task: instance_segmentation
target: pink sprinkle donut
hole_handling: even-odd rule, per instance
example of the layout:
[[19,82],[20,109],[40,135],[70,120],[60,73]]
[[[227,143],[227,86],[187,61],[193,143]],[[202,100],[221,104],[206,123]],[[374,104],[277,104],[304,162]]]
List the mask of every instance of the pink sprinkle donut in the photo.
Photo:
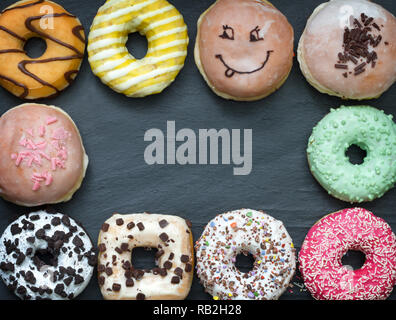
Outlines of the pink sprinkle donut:
[[[360,208],[346,209],[327,215],[316,223],[309,231],[302,246],[299,256],[300,269],[306,286],[316,300],[384,300],[390,295],[396,282],[396,238],[390,227],[386,222],[369,211]],[[366,260],[363,266],[359,270],[354,270],[342,265],[341,259],[348,250],[359,250],[365,254]]]

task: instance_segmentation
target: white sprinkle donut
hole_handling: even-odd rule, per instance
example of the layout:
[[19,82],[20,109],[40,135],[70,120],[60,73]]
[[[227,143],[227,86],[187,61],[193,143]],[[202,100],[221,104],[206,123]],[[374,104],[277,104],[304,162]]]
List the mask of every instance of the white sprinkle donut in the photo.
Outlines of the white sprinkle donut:
[[[386,222],[369,211],[361,208],[353,208],[343,210],[327,215],[320,220],[311,228],[306,237],[299,253],[300,270],[303,276],[305,285],[315,299],[322,300],[384,300],[390,295],[396,282],[396,238],[390,227]],[[350,250],[357,250],[365,253],[365,263],[360,269],[354,270],[342,265],[341,258]]]
[[[0,275],[7,287],[16,294],[19,298],[29,300],[65,300],[74,298],[82,292],[90,281],[96,261],[96,255],[91,240],[83,228],[72,219],[61,213],[51,214],[44,211],[38,211],[20,217],[7,227],[0,239]],[[46,264],[37,254],[47,254],[51,256],[51,265]]]
[[[102,226],[98,241],[99,252],[98,263],[98,279],[103,297],[107,300],[180,300],[187,297],[193,280],[194,255],[193,242],[190,222],[177,216],[142,213],[144,214],[129,214],[125,215],[115,214],[105,222]],[[159,249],[156,253],[156,261],[157,267],[151,270],[142,270],[134,268],[131,261],[131,256],[135,247],[154,248]]]
[[[187,54],[188,39],[187,28],[184,22],[183,17],[175,7],[165,0],[108,0],[99,10],[92,24],[89,36],[88,51],[90,65],[95,75],[99,77],[103,83],[107,85],[115,91],[130,97],[142,97],[153,94],[159,93],[172,83],[182,68]],[[146,56],[138,60],[129,53],[126,44],[129,33],[138,32],[147,38],[148,44],[148,50]]]
[[[197,274],[206,291],[216,300],[221,299],[237,300],[250,299],[263,300],[278,299],[286,289],[295,272],[296,264],[296,256],[292,240],[282,222],[262,212],[249,209],[241,209],[219,215],[209,222],[200,238],[196,243],[197,269]],[[253,269],[247,273],[243,273],[235,267],[236,256],[241,253],[251,253],[255,259]]]

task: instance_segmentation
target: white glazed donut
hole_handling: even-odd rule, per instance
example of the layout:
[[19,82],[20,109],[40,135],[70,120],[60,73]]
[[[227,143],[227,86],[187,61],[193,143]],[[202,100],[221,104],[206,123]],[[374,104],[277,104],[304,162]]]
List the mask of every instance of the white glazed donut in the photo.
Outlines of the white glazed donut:
[[[249,209],[242,209],[220,214],[208,223],[200,239],[196,242],[197,274],[206,291],[216,300],[220,299],[237,300],[251,299],[262,300],[278,299],[286,289],[295,272],[296,264],[296,255],[292,240],[282,222],[262,212]],[[234,263],[238,254],[247,252],[252,254],[255,259],[253,269],[247,273],[243,273],[236,268]]]
[[[108,300],[142,300],[146,299],[155,300],[175,300],[184,299],[188,294],[193,280],[194,254],[190,222],[179,217],[170,215],[163,215],[143,213],[144,214],[131,214],[125,215],[115,214],[103,224],[98,241],[99,252],[98,265],[98,279],[103,297]],[[131,262],[131,253],[135,247],[157,248],[156,261],[158,267],[151,270],[143,270],[135,269]]]
[[[21,299],[36,300],[65,300],[74,298],[82,292],[90,281],[96,261],[96,255],[91,240],[83,228],[72,219],[61,213],[51,214],[41,210],[20,217],[6,228],[0,240],[0,275],[7,287]],[[38,257],[37,253],[52,255],[52,265],[48,265]]]

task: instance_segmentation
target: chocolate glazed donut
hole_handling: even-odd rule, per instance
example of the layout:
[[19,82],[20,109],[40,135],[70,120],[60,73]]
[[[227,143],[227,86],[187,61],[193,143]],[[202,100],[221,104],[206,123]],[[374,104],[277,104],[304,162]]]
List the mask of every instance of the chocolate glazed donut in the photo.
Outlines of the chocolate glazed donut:
[[[50,1],[38,0],[36,1],[21,1],[3,10],[0,16],[0,84],[6,89],[15,95],[23,99],[37,99],[56,96],[73,82],[79,70],[85,52],[85,38],[84,29],[77,17],[67,12],[60,6]],[[33,37],[39,37],[46,41],[47,49],[41,57],[36,59],[29,58],[24,49],[27,40]],[[51,21],[51,26],[43,25],[42,21]]]

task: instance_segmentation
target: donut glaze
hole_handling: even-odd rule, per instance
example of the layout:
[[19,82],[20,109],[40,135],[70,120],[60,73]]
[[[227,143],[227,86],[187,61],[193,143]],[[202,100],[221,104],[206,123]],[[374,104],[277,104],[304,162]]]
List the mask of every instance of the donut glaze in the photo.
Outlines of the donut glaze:
[[[387,298],[391,293],[396,282],[396,238],[390,227],[386,222],[369,211],[360,208],[346,209],[326,216],[316,223],[308,232],[299,254],[300,269],[306,286],[315,299],[326,300],[382,300]],[[350,250],[359,250],[365,254],[366,260],[361,269],[354,270],[342,265],[341,258]]]
[[[80,68],[85,50],[85,40],[84,29],[78,18],[68,12],[62,7],[54,2],[41,0],[29,0],[27,1],[19,1],[2,11],[0,15],[0,84],[11,93],[23,99],[30,100],[56,96],[73,82]],[[27,41],[34,37],[39,37],[46,41],[47,49],[40,58],[31,58],[26,54],[24,47]]]
[[[96,253],[89,236],[81,226],[68,216],[60,213],[50,214],[44,211],[38,211],[21,216],[7,227],[0,239],[0,275],[6,286],[20,298],[26,300],[68,300],[77,297],[85,288],[91,279],[96,263]],[[38,253],[51,255],[52,264],[48,264],[41,259]]]
[[88,161],[78,129],[71,118],[58,107],[36,104],[23,104],[12,109],[5,113],[0,119],[0,193],[3,198],[14,203],[25,206],[34,206],[49,203],[55,203],[69,200],[75,191],[79,188],[84,177]]
[[[102,225],[98,241],[99,254],[98,261],[98,280],[103,297],[107,300],[175,300],[185,299],[189,292],[193,279],[194,257],[193,242],[190,222],[178,216],[143,213],[144,214],[129,214],[125,215],[115,214]],[[156,253],[156,261],[157,267],[150,270],[142,270],[134,268],[131,259],[135,247],[154,248],[158,249]]]
[[195,61],[203,77],[214,92],[224,98],[236,100],[255,100],[265,97],[280,87],[286,79],[292,66],[294,33],[293,29],[283,14],[267,1],[241,0],[219,0],[200,16],[198,23],[198,33],[195,46]]
[[[307,156],[311,172],[316,179],[329,194],[341,200],[353,203],[360,203],[366,201],[371,201],[384,195],[396,183],[396,165],[394,160],[396,156],[396,126],[391,115],[387,115],[381,110],[367,106],[359,106],[347,107],[343,106],[337,109],[332,109],[315,127],[309,140],[307,150]],[[351,145],[355,145],[366,151],[367,154],[362,164],[352,164],[345,153]]]
[[[301,69],[308,82],[321,92],[347,99],[364,99],[377,98],[391,86],[396,79],[396,32],[396,19],[392,14],[377,4],[364,0],[332,0],[317,7],[308,21],[304,32],[300,40],[298,50],[298,58]],[[353,52],[346,48],[344,38],[349,37],[344,30],[363,29],[367,27],[368,32],[364,35],[350,37],[359,37],[366,41],[353,40],[347,48],[353,48]],[[365,42],[369,43],[363,56],[359,54],[358,46]],[[345,55],[345,51],[353,58],[346,61],[340,60],[339,54]],[[373,62],[371,58],[367,60],[367,54],[371,55],[375,53],[376,57]],[[344,67],[335,68],[335,64],[340,64]],[[356,36],[362,31],[354,31]]]
[[[282,222],[262,212],[248,209],[241,209],[219,215],[209,222],[195,246],[197,259],[197,274],[206,291],[216,300],[263,300],[278,299],[286,289],[295,272],[296,262],[295,251],[292,240]],[[241,253],[251,253],[255,260],[252,270],[247,273],[240,272],[235,266],[236,256]]]
[[[108,0],[99,10],[92,24],[89,36],[88,51],[90,65],[95,75],[99,77],[102,82],[114,90],[129,97],[143,97],[148,95],[160,93],[173,82],[183,66],[187,53],[188,40],[187,27],[182,16],[178,10],[166,0]],[[138,32],[147,38],[148,48],[146,56],[138,60],[129,53],[126,44],[129,33]]]

